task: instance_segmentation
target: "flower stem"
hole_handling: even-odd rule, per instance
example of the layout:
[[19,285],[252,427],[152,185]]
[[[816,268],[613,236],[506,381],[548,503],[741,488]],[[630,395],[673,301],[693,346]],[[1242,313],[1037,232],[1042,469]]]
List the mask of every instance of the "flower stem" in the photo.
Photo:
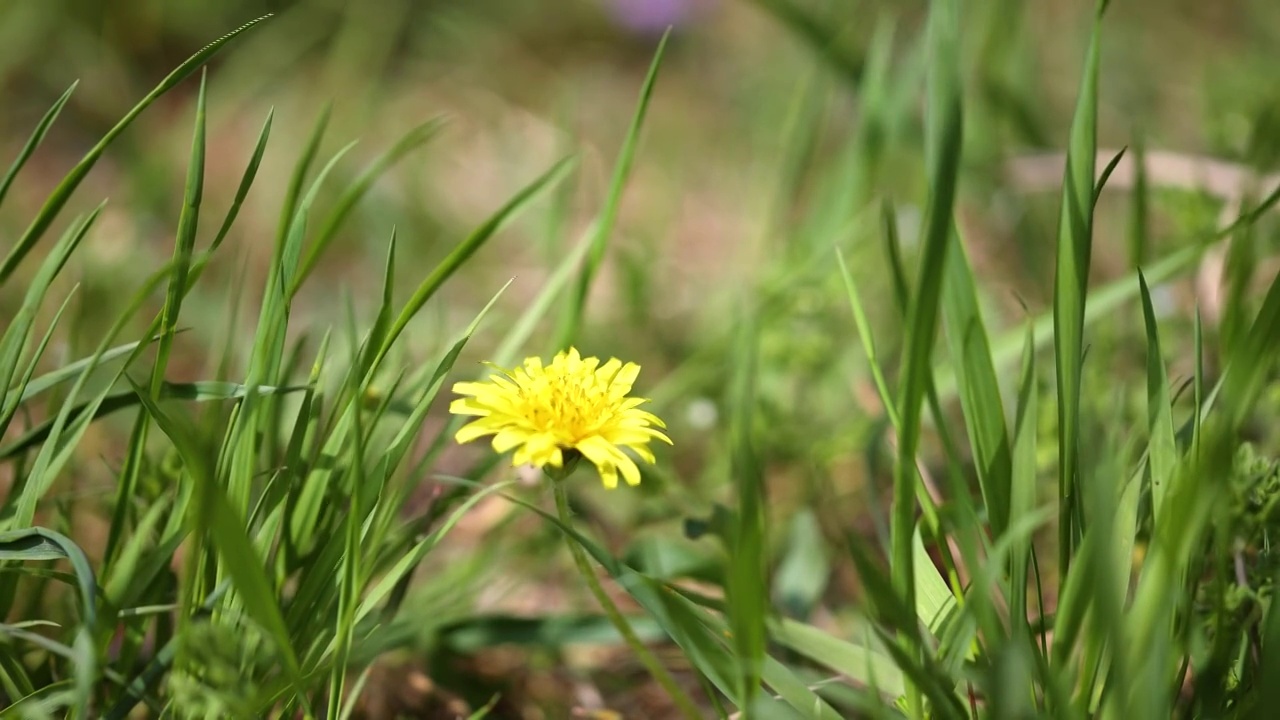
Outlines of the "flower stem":
[[[566,536],[566,542],[579,572],[607,617],[634,654],[675,703],[684,717],[690,720],[699,720],[702,716],[693,701],[678,685],[675,680],[647,647],[643,644],[616,605],[608,596],[582,548],[573,538]],[[551,480],[559,519],[566,527],[570,525],[571,518],[564,481]]]

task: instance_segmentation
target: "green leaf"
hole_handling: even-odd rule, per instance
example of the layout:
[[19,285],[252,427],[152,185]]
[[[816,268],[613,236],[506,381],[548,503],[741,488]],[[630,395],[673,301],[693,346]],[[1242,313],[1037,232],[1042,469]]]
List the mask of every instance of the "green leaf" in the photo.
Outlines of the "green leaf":
[[944,624],[956,607],[956,598],[939,573],[925,547],[917,530],[913,539],[913,547],[915,571],[916,603],[915,611],[920,621],[935,634],[939,634]]
[[773,596],[778,598],[785,611],[793,616],[806,617],[819,602],[828,585],[831,572],[831,566],[817,514],[808,506],[796,512],[791,518],[786,547],[773,578]]
[[0,339],[0,388],[6,389],[4,406],[0,410],[0,435],[7,429],[25,393],[25,385],[34,370],[38,355],[31,360],[27,374],[16,386],[12,385],[20,362],[23,348],[31,332],[37,314],[52,284],[99,215],[104,205],[100,205],[83,220],[73,222],[40,267],[29,283],[21,306],[10,318]]
[[860,684],[875,685],[879,691],[891,698],[902,696],[905,687],[902,673],[891,658],[878,650],[839,639],[820,629],[794,620],[782,619],[770,623],[772,639],[796,653],[838,672]]
[[573,162],[573,158],[564,158],[520,191],[452,250],[419,285],[400,313],[388,332],[373,367],[377,366],[414,317],[453,273],[511,219],[521,211],[546,188],[561,179]]

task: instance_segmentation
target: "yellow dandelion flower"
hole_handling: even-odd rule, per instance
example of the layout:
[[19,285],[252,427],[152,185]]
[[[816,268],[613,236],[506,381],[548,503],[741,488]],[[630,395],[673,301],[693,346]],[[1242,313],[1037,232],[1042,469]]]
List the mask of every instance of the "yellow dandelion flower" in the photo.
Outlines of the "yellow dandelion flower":
[[513,465],[562,468],[579,454],[595,465],[606,487],[617,487],[619,472],[630,486],[640,483],[639,468],[624,448],[650,464],[656,461],[647,444],[655,438],[671,444],[671,440],[659,429],[666,427],[658,417],[638,408],[648,399],[628,396],[641,367],[613,358],[602,364],[597,357],[582,358],[575,348],[557,354],[546,366],[538,357],[527,358],[522,366],[509,371],[502,368],[486,382],[458,382],[452,390],[463,397],[453,401],[449,412],[478,418],[460,429],[455,438],[460,444],[493,434],[492,448],[501,454],[514,449]]

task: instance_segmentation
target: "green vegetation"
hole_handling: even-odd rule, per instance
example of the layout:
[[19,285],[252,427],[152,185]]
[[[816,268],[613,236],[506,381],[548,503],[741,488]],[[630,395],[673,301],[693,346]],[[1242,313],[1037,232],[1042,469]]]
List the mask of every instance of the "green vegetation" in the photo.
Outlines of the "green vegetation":
[[[1138,2],[857,4],[770,0],[704,6],[664,36],[611,23],[596,3],[568,3],[554,25],[528,3],[301,2],[262,19],[263,2],[107,5],[64,0],[0,5],[0,153],[13,158],[0,194],[0,718],[284,718],[677,717],[1148,718],[1263,717],[1280,702],[1280,614],[1272,606],[1280,512],[1280,269],[1277,259],[1277,94],[1267,84],[1280,7],[1226,2],[1214,26],[1184,27]],[[669,426],[641,485],[607,490],[583,470],[554,486],[482,447],[455,444],[450,386],[570,346],[644,366],[635,390]],[[1165,45],[1153,61],[1134,46],[1162,29],[1221,43],[1200,94],[1206,110],[1162,120],[1177,93],[1157,80],[1186,70],[1188,49]]]

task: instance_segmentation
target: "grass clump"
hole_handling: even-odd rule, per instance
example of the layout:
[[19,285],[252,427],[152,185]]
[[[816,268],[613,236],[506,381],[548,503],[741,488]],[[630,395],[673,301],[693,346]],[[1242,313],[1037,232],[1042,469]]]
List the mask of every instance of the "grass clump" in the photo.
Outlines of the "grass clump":
[[[527,172],[465,228],[414,203],[404,228],[388,187],[421,180],[404,166],[451,141],[443,120],[426,116],[352,172],[357,146],[328,147],[353,117],[327,108],[304,130],[268,111],[229,176],[212,127],[224,73],[247,84],[251,75],[209,61],[283,21],[305,56],[302,13],[246,24],[184,60],[41,195],[31,175],[78,86],[65,90],[35,124],[0,184],[0,218],[27,217],[0,261],[0,463],[0,717],[562,717],[624,706],[638,716],[793,718],[1255,717],[1272,706],[1280,677],[1280,615],[1273,611],[1279,472],[1274,380],[1280,341],[1280,275],[1265,261],[1279,189],[1261,181],[1215,198],[1163,190],[1148,138],[1113,153],[1098,144],[1111,8],[1094,8],[1069,127],[1052,131],[1030,106],[1015,63],[1028,49],[995,31],[1001,12],[964,13],[956,0],[934,0],[920,26],[888,12],[857,43],[805,4],[774,0],[753,4],[803,45],[814,75],[788,97],[765,207],[740,253],[748,266],[682,330],[662,327],[663,254],[620,237],[629,224],[627,190],[643,185],[642,137],[659,115],[657,83],[682,37],[670,33],[657,42],[617,156],[596,189],[579,152]],[[105,202],[71,217],[91,175],[153,106],[181,91],[191,116],[182,189],[164,188],[166,254],[130,259],[132,275],[95,276],[90,252],[115,211]],[[1063,138],[1053,206],[1018,199],[1016,148]],[[537,283],[485,271],[504,235],[536,235]],[[967,216],[995,196],[1018,204],[1017,247],[1005,252]],[[1017,255],[1031,281],[1010,311],[993,255]],[[353,20],[333,55],[389,63]],[[1212,285],[1179,313],[1169,289],[1197,273]],[[638,408],[635,365],[583,357],[639,357],[655,415]],[[593,193],[578,242],[566,244],[580,195]],[[508,450],[546,472],[545,483],[499,459]],[[298,142],[283,172],[270,163],[280,137]],[[228,252],[243,239],[257,255],[228,271]],[[572,475],[584,457],[611,489]],[[579,611],[563,597],[583,585],[592,597]],[[609,648],[608,660],[577,658],[582,646]],[[457,448],[483,434],[498,453]],[[496,381],[470,359],[507,369]],[[1262,167],[1268,144],[1246,144]],[[251,217],[270,205],[268,231]]]

